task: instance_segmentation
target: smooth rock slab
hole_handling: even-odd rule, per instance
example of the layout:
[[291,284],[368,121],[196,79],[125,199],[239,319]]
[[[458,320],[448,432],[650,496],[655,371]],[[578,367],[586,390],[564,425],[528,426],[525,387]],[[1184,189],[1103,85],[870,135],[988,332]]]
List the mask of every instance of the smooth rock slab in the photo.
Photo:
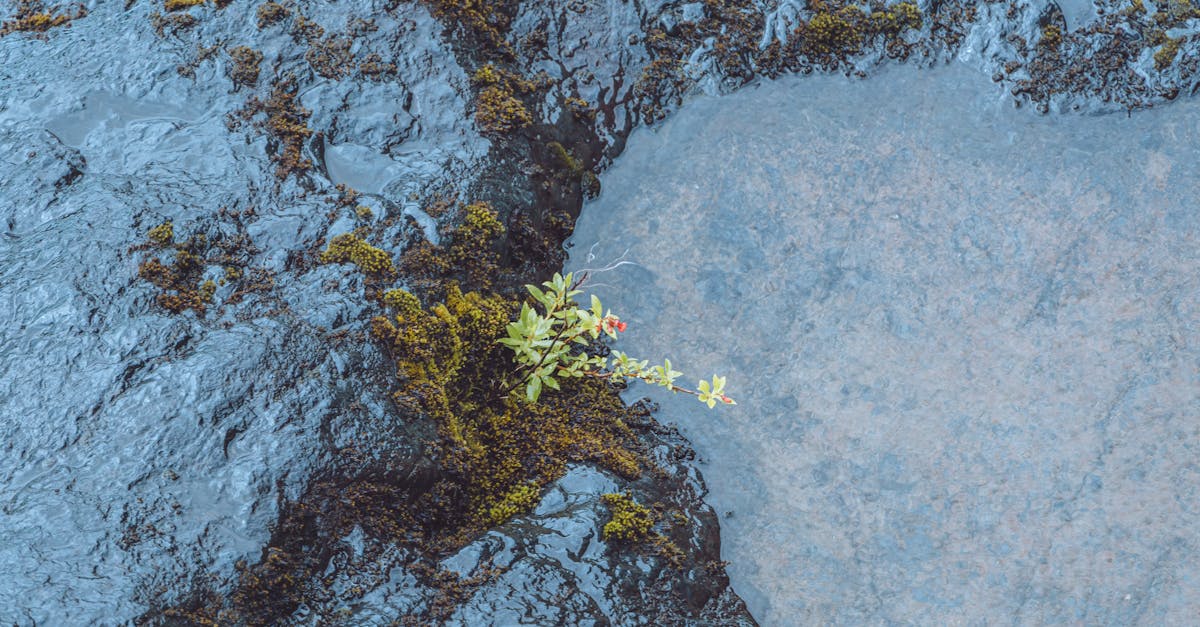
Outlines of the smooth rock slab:
[[1200,615],[1200,218],[1200,104],[1189,101],[1129,116],[1042,116],[1016,109],[982,76],[958,67],[931,71],[898,68],[862,83],[829,76],[786,80],[692,102],[656,131],[636,131],[576,228],[573,268],[598,268],[621,257],[637,263],[595,275],[592,288],[631,325],[620,347],[648,359],[666,355],[690,375],[725,374],[738,407],[709,412],[683,396],[664,403],[663,419],[679,421],[703,457],[713,505],[722,513],[724,553],[736,588],[763,624],[866,623],[977,624],[988,623],[1187,624]]

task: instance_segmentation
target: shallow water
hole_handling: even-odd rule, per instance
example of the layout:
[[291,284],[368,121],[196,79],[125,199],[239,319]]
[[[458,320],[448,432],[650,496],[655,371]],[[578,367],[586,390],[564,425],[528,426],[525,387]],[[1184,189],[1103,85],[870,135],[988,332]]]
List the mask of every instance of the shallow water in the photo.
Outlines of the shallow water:
[[1129,116],[1043,116],[1017,109],[983,76],[957,65],[932,71],[896,68],[864,82],[822,76],[765,83],[726,97],[695,99],[659,129],[635,131],[624,154],[602,178],[605,192],[585,209],[574,236],[572,268],[601,267],[619,259],[635,262],[594,276],[592,288],[631,325],[620,347],[648,358],[667,355],[690,375],[725,374],[738,407],[708,411],[683,396],[665,400],[661,417],[680,424],[703,458],[735,587],[763,624],[988,622],[1185,623],[1199,613],[1200,499],[1200,227],[1200,103],[1186,102]]

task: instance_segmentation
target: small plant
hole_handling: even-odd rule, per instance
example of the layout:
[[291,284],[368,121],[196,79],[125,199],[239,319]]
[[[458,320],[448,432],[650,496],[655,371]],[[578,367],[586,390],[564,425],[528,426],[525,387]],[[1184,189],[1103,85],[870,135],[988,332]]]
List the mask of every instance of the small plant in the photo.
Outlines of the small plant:
[[517,367],[506,390],[510,394],[524,388],[525,397],[531,402],[536,402],[545,388],[560,390],[559,379],[589,377],[619,382],[636,379],[671,390],[693,395],[711,408],[720,403],[732,405],[737,403],[724,394],[725,378],[713,375],[711,382],[701,380],[696,391],[674,384],[683,373],[674,370],[669,359],[665,359],[662,365],[650,366],[648,361],[635,359],[619,351],[611,351],[609,356],[592,354],[586,350],[604,334],[613,340],[628,326],[609,311],[605,311],[597,296],[591,296],[590,309],[581,309],[574,300],[585,277],[574,283],[570,273],[565,276],[556,273],[551,281],[543,282],[544,290],[532,285],[525,286],[542,311],[523,303],[519,318],[506,326],[507,336],[497,341],[513,351]]

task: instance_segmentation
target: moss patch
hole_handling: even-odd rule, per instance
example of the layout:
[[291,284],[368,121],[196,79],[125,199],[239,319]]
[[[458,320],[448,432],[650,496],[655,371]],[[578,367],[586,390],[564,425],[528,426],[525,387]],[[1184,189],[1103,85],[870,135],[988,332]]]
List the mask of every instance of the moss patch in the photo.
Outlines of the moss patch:
[[302,154],[306,142],[314,133],[306,126],[312,112],[300,105],[298,99],[298,85],[295,77],[289,74],[283,77],[272,86],[271,97],[264,102],[253,97],[238,114],[238,118],[245,120],[253,119],[260,113],[266,116],[257,124],[266,130],[271,139],[267,148],[273,152],[271,158],[276,164],[275,175],[281,181],[294,174],[299,175],[313,168],[313,163]]
[[21,32],[30,33],[39,38],[46,38],[45,33],[53,28],[67,26],[74,20],[86,17],[87,13],[86,7],[82,4],[78,4],[73,12],[54,12],[45,8],[44,4],[39,0],[19,0],[15,3],[15,12],[12,18],[0,24],[0,37],[14,33]]
[[506,231],[496,211],[487,202],[475,202],[462,207],[462,217],[458,226],[447,234],[450,241],[448,245],[439,247],[424,241],[410,249],[402,258],[401,266],[412,278],[420,290],[436,294],[436,288],[445,278],[453,278],[474,289],[486,289],[491,287],[495,276],[499,273],[500,256],[496,249],[496,244]]
[[290,10],[280,3],[272,2],[265,2],[256,8],[256,19],[257,26],[260,30],[277,23],[289,17],[291,13]]
[[164,0],[164,9],[169,12],[174,11],[181,11],[189,9],[192,7],[204,4],[206,0]]
[[229,69],[229,76],[236,87],[245,86],[253,89],[257,84],[260,72],[260,65],[263,59],[263,53],[245,46],[238,46],[228,50],[232,63]]
[[[212,240],[203,233],[196,233],[181,241],[177,241],[174,224],[168,221],[149,229],[145,243],[132,248],[130,252],[145,251],[156,251],[139,265],[138,276],[159,289],[154,302],[169,313],[178,314],[191,310],[203,318],[213,301],[218,285],[216,281],[204,278],[208,266],[225,267],[220,285],[235,283],[235,290],[225,301],[232,304],[251,291],[262,291],[264,278],[256,275],[257,282],[245,282],[244,271],[250,256],[258,252],[243,232],[233,236],[218,236]],[[223,208],[221,216],[232,217]],[[235,228],[240,228],[240,223],[235,222]]]
[[520,97],[529,95],[535,91],[535,84],[511,72],[490,63],[477,69],[472,78],[473,83],[480,89],[476,101],[475,121],[484,132],[504,134],[529,126],[534,120]]
[[505,38],[511,23],[510,16],[514,13],[517,2],[510,0],[425,0],[435,17],[448,24],[451,31],[456,35],[455,39],[466,38],[479,42],[486,51],[510,59],[514,53]]
[[1063,40],[1063,33],[1059,26],[1051,24],[1044,27],[1037,46],[1052,49],[1059,47]]
[[395,274],[395,269],[391,256],[386,252],[367,243],[356,233],[349,233],[335,236],[330,242],[326,250],[320,254],[319,259],[321,263],[340,263],[349,262],[359,267],[363,272],[374,275],[390,276]]
[[1153,56],[1156,69],[1161,71],[1171,66],[1179,52],[1184,40],[1181,38],[1167,38],[1159,50],[1155,52]]
[[611,515],[610,520],[603,526],[602,533],[605,540],[619,540],[629,542],[641,541],[648,537],[654,525],[655,521],[650,509],[636,502],[627,494],[610,494],[602,495],[602,502],[609,508]]
[[449,532],[442,541],[456,547],[473,534],[531,506],[541,488],[561,476],[569,462],[591,462],[625,477],[637,477],[643,462],[634,436],[622,420],[627,410],[604,384],[590,379],[564,382],[562,392],[550,395],[537,405],[515,401],[504,387],[512,358],[496,341],[518,308],[518,303],[498,296],[462,291],[450,285],[444,302],[421,307],[414,295],[390,293],[385,298],[398,309],[392,318],[380,316],[372,321],[372,335],[396,361],[398,386],[393,399],[406,413],[432,417],[437,422],[439,459],[447,477],[430,492],[427,505]]

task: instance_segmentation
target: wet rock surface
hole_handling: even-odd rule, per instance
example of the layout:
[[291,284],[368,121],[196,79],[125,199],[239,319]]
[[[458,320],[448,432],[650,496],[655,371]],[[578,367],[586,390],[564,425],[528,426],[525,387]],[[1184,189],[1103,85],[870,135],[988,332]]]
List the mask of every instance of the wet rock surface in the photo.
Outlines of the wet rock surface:
[[573,236],[572,269],[627,263],[595,277],[594,290],[630,324],[622,347],[634,354],[669,354],[682,370],[725,374],[739,405],[717,414],[694,411],[691,398],[663,398],[663,418],[678,421],[698,452],[718,512],[733,585],[764,624],[976,623],[1002,618],[1015,623],[1184,624],[1200,609],[1192,565],[1200,556],[1200,528],[1195,519],[1200,400],[1200,224],[1191,199],[1197,194],[1197,104],[1191,101],[1128,116],[1045,117],[1014,109],[977,71],[960,66],[933,71],[889,70],[861,84],[817,77],[758,84],[731,96],[694,100],[658,129],[635,131],[622,158],[604,175],[604,194],[584,211]]
[[[888,58],[932,62],[960,55],[1001,76],[1020,99],[1053,108],[1141,107],[1190,91],[1195,68],[1191,13],[1181,7],[1152,11],[1042,3],[990,4],[978,12],[956,3],[917,4],[923,20],[898,30],[890,17],[816,55],[808,26],[821,11],[787,2],[498,3],[482,22],[472,3],[91,2],[67,8],[20,0],[0,6],[0,311],[8,321],[0,345],[3,514],[0,529],[0,621],[22,625],[202,622],[377,624],[397,620],[482,624],[491,614],[540,623],[672,624],[694,619],[723,623],[752,621],[726,583],[714,518],[683,439],[648,420],[635,431],[660,468],[635,482],[577,464],[547,490],[538,508],[452,550],[422,553],[390,524],[441,472],[430,446],[436,429],[393,404],[394,363],[366,337],[378,285],[348,264],[320,264],[319,253],[334,236],[360,232],[393,258],[450,232],[460,203],[489,200],[506,222],[501,289],[542,278],[563,261],[562,243],[584,196],[599,191],[595,173],[619,154],[632,127],[662,117],[694,90],[728,91],[759,75],[834,69],[862,73]],[[684,523],[663,526],[684,564],[596,539],[605,516],[600,494],[626,490]],[[528,123],[509,134],[490,132],[479,115],[480,69],[489,64],[514,75],[518,91],[497,101],[529,109]],[[1060,47],[1026,45],[1059,18],[1067,23]],[[1103,68],[1086,65],[1099,41],[1120,42]],[[1154,58],[1170,44],[1170,64]]]
[[[123,624],[131,622],[373,623],[431,618],[481,625],[492,613],[570,622],[671,622],[701,615],[749,619],[720,572],[715,518],[701,500],[704,485],[680,457],[664,456],[661,476],[638,485],[585,468],[571,470],[546,496],[546,505],[441,560],[379,531],[377,507],[398,508],[439,472],[427,451],[432,428],[391,404],[392,365],[365,337],[365,323],[376,307],[362,296],[369,282],[347,265],[318,265],[316,255],[332,237],[363,227],[394,256],[425,237],[437,241],[439,224],[424,209],[447,197],[485,194],[509,214],[528,197],[522,190],[477,191],[489,165],[506,159],[471,121],[472,83],[427,7],[407,3],[356,14],[347,6],[317,4],[198,6],[175,12],[153,3],[102,3],[74,22],[45,31],[16,31],[0,39],[0,136],[5,229],[0,251],[5,386],[2,404],[4,506],[0,619],[7,624]],[[673,537],[700,567],[686,572],[597,537],[607,515],[600,494],[626,489],[662,504],[688,521]],[[364,500],[313,517],[304,505],[337,505],[346,494]],[[684,449],[684,442],[645,429],[647,441]],[[502,541],[515,545],[495,564],[491,547]],[[579,181],[555,182],[569,192]]]

